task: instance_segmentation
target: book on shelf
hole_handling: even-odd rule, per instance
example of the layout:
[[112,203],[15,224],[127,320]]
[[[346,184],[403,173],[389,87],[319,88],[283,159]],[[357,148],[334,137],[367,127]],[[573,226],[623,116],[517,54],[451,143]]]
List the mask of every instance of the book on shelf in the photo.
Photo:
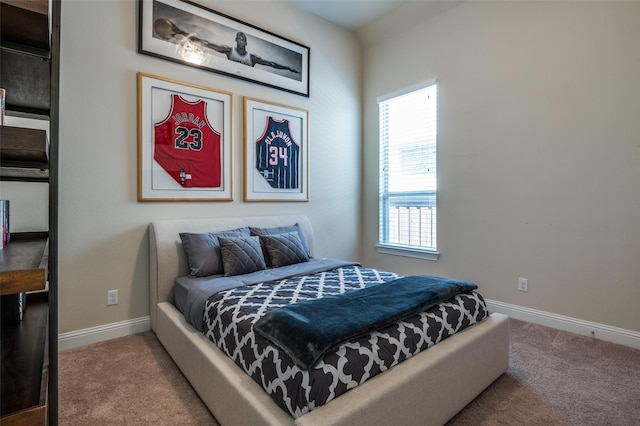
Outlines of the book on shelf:
[[6,90],[2,88],[0,88],[0,125],[4,125],[5,123],[5,114],[6,94]]
[[22,321],[24,316],[25,310],[26,312],[27,298],[26,300],[27,293],[23,292],[18,294],[18,321]]
[[0,249],[3,249],[10,241],[10,216],[9,212],[10,200],[0,200],[0,222],[2,242]]

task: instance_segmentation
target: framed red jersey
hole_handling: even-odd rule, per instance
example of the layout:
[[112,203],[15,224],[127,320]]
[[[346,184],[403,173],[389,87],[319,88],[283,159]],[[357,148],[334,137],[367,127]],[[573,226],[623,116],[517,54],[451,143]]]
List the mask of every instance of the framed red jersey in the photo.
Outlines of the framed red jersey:
[[153,147],[155,161],[178,183],[185,188],[217,188],[222,184],[221,152],[220,133],[215,130],[208,121],[206,114],[207,104],[205,100],[201,99],[191,102],[174,93],[171,97],[172,103],[168,116],[163,120],[154,124]]
[[231,93],[145,74],[138,73],[139,115],[139,184],[138,199],[142,201],[151,200],[165,201],[178,200],[232,200],[231,143]]

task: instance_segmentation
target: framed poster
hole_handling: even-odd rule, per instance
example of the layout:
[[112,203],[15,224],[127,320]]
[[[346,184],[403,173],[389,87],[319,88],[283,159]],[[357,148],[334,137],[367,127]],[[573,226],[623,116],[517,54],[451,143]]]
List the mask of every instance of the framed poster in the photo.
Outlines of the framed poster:
[[231,114],[232,94],[201,86],[168,79],[138,72],[138,143],[139,147],[138,182],[138,201],[191,201],[232,200],[232,189]]
[[305,96],[309,96],[309,64],[310,48],[239,20],[186,0],[139,0],[138,52],[183,64],[250,81]]
[[308,111],[301,109],[245,97],[244,102],[244,144],[245,168],[244,201],[308,201]]

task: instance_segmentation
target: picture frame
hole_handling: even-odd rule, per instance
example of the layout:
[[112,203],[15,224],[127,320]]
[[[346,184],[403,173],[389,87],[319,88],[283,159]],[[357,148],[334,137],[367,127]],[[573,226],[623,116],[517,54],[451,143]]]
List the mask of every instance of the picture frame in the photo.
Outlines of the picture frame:
[[260,84],[304,96],[309,97],[309,66],[310,48],[301,44],[187,0],[138,0],[139,8],[138,43],[138,53],[144,54]]
[[309,149],[308,134],[308,110],[301,109],[244,96],[244,154],[245,164],[244,201],[308,201],[308,153]]
[[140,72],[138,76],[138,201],[233,201],[232,168],[232,93]]

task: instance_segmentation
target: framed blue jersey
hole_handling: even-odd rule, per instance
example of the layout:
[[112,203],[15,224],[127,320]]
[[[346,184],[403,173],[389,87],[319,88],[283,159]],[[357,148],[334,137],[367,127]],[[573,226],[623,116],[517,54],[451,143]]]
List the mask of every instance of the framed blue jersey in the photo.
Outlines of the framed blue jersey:
[[308,201],[308,112],[305,110],[245,97],[245,201]]
[[291,134],[288,120],[277,120],[273,117],[269,115],[264,132],[256,142],[256,168],[267,182],[272,188],[295,189],[299,188],[299,171],[300,164],[299,160],[300,150],[299,144],[295,141]]

